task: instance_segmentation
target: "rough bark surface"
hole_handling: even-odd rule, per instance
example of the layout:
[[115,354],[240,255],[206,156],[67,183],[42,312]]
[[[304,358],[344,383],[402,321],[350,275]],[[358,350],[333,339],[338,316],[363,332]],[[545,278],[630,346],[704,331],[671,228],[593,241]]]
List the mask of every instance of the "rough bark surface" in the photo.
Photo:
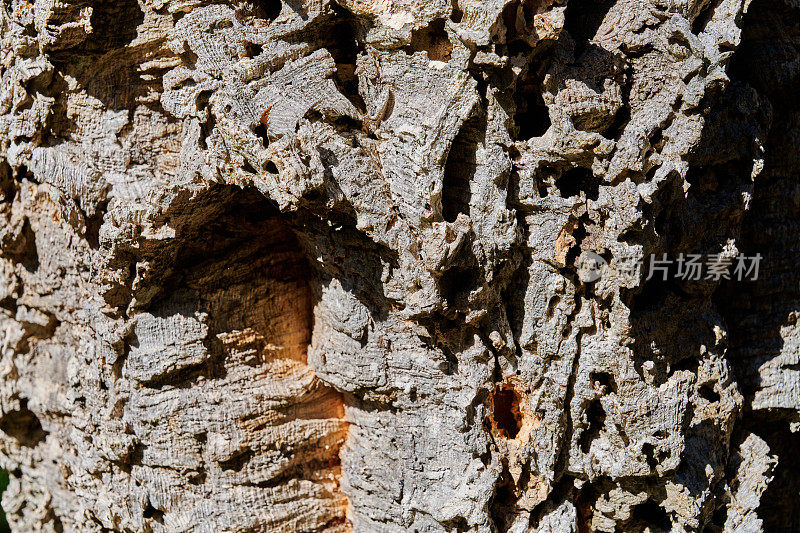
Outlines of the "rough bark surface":
[[[800,6],[796,0],[0,0],[0,462],[13,476],[2,504],[17,531],[294,531],[371,532],[800,531],[800,144]],[[581,269],[591,251],[612,265],[668,254],[764,255],[757,282],[659,280],[609,274],[591,281]]]

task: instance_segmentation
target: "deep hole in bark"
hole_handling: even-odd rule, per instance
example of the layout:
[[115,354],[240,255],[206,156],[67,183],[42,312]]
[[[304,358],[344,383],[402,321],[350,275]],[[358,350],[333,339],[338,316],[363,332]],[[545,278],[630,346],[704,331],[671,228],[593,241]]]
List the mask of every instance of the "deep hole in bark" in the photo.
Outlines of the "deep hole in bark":
[[[207,139],[212,134],[216,124],[216,118],[213,112],[208,112],[207,118],[201,126],[199,138],[198,143],[203,150],[208,149],[208,144]],[[200,94],[202,97],[202,92]]]
[[588,421],[588,425],[582,432],[579,439],[579,445],[582,452],[587,454],[590,450],[591,444],[599,435],[604,426],[606,418],[606,413],[599,399],[593,399],[586,412]]
[[516,40],[508,44],[507,49],[507,55],[510,57],[514,57],[519,56],[526,57],[532,50],[531,46],[527,42],[520,40]]
[[718,6],[719,2],[715,0],[711,0],[707,6],[696,16],[692,23],[692,33],[698,34],[704,31],[707,25],[713,17],[716,7]]
[[62,74],[54,72],[49,85],[45,87],[40,85],[36,90],[47,96],[53,98],[53,104],[46,119],[46,128],[42,133],[41,146],[55,146],[72,137],[72,133],[78,128],[75,118],[68,109],[68,103],[69,85]]
[[44,440],[47,434],[43,429],[37,416],[28,408],[26,399],[20,401],[20,408],[6,413],[0,419],[0,431],[16,439],[22,446],[29,447],[34,447],[39,443]]
[[[74,47],[52,51],[51,59],[58,70],[70,72],[87,93],[101,101],[106,106],[115,110],[133,110],[147,94],[164,92],[160,76],[144,76],[136,60],[138,54],[125,54],[124,50],[137,38],[139,26],[144,22],[144,12],[136,0],[122,0],[115,2],[94,1],[90,2],[92,10],[90,19],[92,30],[85,39]],[[163,113],[159,101],[149,101],[143,105]]]
[[334,15],[330,22],[330,26],[326,33],[324,45],[334,59],[336,70],[333,78],[339,90],[355,107],[363,112],[366,111],[366,105],[359,91],[359,82],[356,73],[357,58],[362,54],[366,53],[363,43],[363,37],[364,29],[357,18],[349,11],[334,2],[332,8]]
[[497,387],[491,396],[492,404],[492,416],[493,426],[499,435],[508,439],[515,439],[519,433],[522,425],[521,400],[520,396],[514,388],[509,384],[502,384]]
[[575,57],[579,57],[586,48],[590,40],[594,38],[604,19],[611,8],[615,3],[615,0],[569,0],[565,14],[565,28],[575,41]]
[[662,507],[652,500],[648,499],[647,501],[634,507],[632,515],[633,520],[656,528],[661,531],[670,531],[672,524],[667,513]]
[[699,364],[699,360],[694,357],[688,357],[670,365],[669,376],[672,376],[675,372],[682,371],[688,371],[694,374],[698,374]]
[[470,530],[469,523],[464,517],[459,516],[441,523],[446,527],[448,531],[453,531],[456,533],[466,532]]
[[[439,281],[439,289],[448,306],[453,307],[458,306],[459,295],[468,295],[470,291],[478,281],[477,268],[477,264],[473,267],[452,267],[443,274]],[[472,256],[472,262],[474,262],[474,256]]]
[[190,49],[186,49],[179,54],[184,66],[189,69],[195,69],[199,56],[195,52]]
[[522,10],[525,21],[527,26],[531,28],[535,20],[534,18],[543,3],[540,0],[522,0]]
[[265,20],[272,21],[276,19],[281,13],[283,6],[282,2],[279,0],[257,0],[255,4],[257,16]]
[[152,506],[149,500],[147,505],[143,512],[143,517],[147,519],[152,519],[159,523],[163,523],[164,512],[159,510]]
[[572,229],[571,235],[575,243],[570,248],[566,256],[566,265],[576,265],[578,257],[579,257],[582,251],[582,244],[589,234],[588,228],[593,224],[587,212],[578,219],[576,226]]
[[260,122],[254,129],[254,133],[261,139],[262,145],[265,149],[269,146],[268,131],[268,126]]
[[252,174],[258,174],[258,173],[252,166],[249,161],[245,160],[243,164],[242,165],[242,169],[246,172]]
[[34,272],[38,270],[39,266],[39,261],[38,250],[36,244],[36,234],[34,233],[29,220],[26,219],[20,232],[18,237],[12,243],[5,243],[5,254],[16,262],[20,264],[29,272]]
[[[438,365],[439,369],[446,375],[451,375],[458,372],[458,359],[453,350],[448,339],[448,338],[456,329],[448,323],[455,323],[455,321],[445,319],[443,324],[437,324],[432,321],[425,324],[426,328],[430,334],[427,336],[421,335],[420,340],[432,351],[440,351],[443,356],[443,360]],[[471,407],[468,407],[468,417],[471,416],[470,411]]]
[[562,197],[567,198],[580,195],[581,191],[585,193],[587,198],[591,200],[598,200],[599,194],[600,178],[596,177],[591,170],[579,167],[565,171],[556,181],[556,185]]
[[442,215],[445,221],[454,222],[460,213],[469,215],[471,196],[471,183],[475,174],[477,165],[477,151],[483,142],[486,130],[485,116],[481,113],[465,121],[450,148],[444,169],[442,189]]
[[699,395],[707,401],[711,403],[718,402],[721,398],[719,393],[714,390],[713,384],[704,384],[700,386],[698,391]]
[[108,203],[107,199],[96,207],[95,212],[90,216],[85,216],[85,225],[86,227],[84,237],[91,248],[96,250],[100,248],[100,231],[106,211]]
[[208,105],[210,98],[213,93],[209,90],[203,90],[198,93],[195,100],[196,108],[200,111],[204,109]]
[[655,447],[650,443],[645,443],[642,447],[642,452],[649,467],[653,470],[657,467],[658,463],[655,456]]
[[593,482],[589,481],[584,483],[577,496],[575,503],[577,514],[577,533],[589,533],[592,531],[591,524],[594,511],[595,505],[601,493],[597,485],[602,483],[602,481],[597,481]]
[[[536,9],[540,3],[535,0],[522,0],[507,3],[500,16],[503,24],[497,24],[491,38],[496,47],[497,53],[508,57],[521,56],[526,57],[533,49],[528,41],[530,33],[536,31],[532,24]],[[522,22],[517,16],[522,13]]]
[[197,471],[195,472],[191,472],[187,473],[186,477],[189,484],[196,486],[203,485],[206,481],[207,477],[207,473],[204,471]]
[[[605,138],[616,139],[620,138],[631,119],[631,112],[629,106],[623,106],[616,114],[611,124],[604,133]],[[630,83],[626,83],[623,88],[623,101],[630,101]]]
[[429,60],[442,61],[449,61],[453,48],[453,46],[445,29],[445,19],[436,19],[430,23],[428,27],[412,31],[410,44],[405,49],[406,53],[410,55],[416,52],[425,51]]
[[4,159],[0,163],[0,201],[9,202],[13,201],[15,190],[15,181],[13,177],[13,171],[9,164]]
[[219,462],[220,468],[236,472],[241,471],[250,461],[254,455],[254,452],[250,449],[244,449],[235,454],[234,456],[224,461]]
[[516,140],[524,141],[544,135],[551,126],[551,121],[548,109],[543,99],[540,79],[544,72],[538,72],[520,82],[514,94],[516,109],[514,117],[514,123],[517,131],[515,136]]
[[551,319],[554,315],[556,309],[561,300],[558,295],[552,297],[548,303],[548,306],[545,315],[547,319]]
[[617,386],[615,381],[612,375],[607,372],[590,372],[590,378],[594,386],[604,387],[606,393],[613,393],[617,391]]
[[249,58],[253,58],[261,54],[264,48],[260,45],[255,43],[247,42],[245,45],[245,55]]
[[545,198],[550,194],[551,189],[555,190],[555,179],[560,174],[558,170],[549,165],[542,165],[537,171],[535,175],[536,188],[540,198]]
[[495,483],[494,490],[489,506],[491,518],[497,531],[504,532],[508,530],[512,523],[517,500],[516,488],[507,466],[504,464],[502,473]]
[[463,12],[459,5],[458,0],[452,0],[452,8],[450,18],[451,21],[455,23],[459,23],[462,21],[464,13]]
[[136,38],[138,26],[144,21],[144,13],[136,0],[120,0],[113,2],[94,1],[92,7],[91,22],[92,32],[84,44],[90,51],[102,53],[125,46]]

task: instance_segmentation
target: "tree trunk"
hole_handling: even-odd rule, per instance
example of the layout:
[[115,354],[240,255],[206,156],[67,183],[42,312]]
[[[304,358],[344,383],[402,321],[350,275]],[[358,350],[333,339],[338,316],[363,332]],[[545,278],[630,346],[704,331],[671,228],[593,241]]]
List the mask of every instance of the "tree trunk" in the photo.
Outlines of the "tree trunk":
[[241,0],[0,0],[0,462],[12,477],[2,502],[14,531],[524,532],[529,531],[800,531],[800,275],[796,267],[800,244],[800,6],[796,0]]

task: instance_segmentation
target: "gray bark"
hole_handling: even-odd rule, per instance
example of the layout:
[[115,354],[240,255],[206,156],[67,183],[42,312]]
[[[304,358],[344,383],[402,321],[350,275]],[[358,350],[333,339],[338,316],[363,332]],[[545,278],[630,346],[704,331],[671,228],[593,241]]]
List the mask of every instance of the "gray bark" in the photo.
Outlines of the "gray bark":
[[[1,502],[16,531],[524,532],[529,531],[800,531],[800,278],[796,266],[800,243],[800,6],[795,0],[119,0],[0,0],[0,462],[13,479]],[[697,253],[723,262],[762,254],[758,281],[648,279],[647,269],[622,276],[623,263]],[[594,254],[609,264],[598,280],[586,268]]]

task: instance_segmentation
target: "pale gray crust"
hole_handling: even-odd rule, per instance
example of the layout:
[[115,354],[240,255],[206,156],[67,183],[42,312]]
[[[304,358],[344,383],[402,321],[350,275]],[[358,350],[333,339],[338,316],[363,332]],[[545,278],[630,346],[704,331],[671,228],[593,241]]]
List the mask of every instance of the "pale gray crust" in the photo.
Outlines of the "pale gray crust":
[[[336,532],[741,531],[800,530],[800,331],[799,327],[800,177],[800,6],[789,0],[273,0],[216,2],[211,0],[0,0],[0,464],[13,475],[2,504],[17,531],[332,531]],[[654,280],[612,274],[591,282],[579,275],[580,257],[597,252],[612,266],[661,254],[764,255],[758,282]]]

